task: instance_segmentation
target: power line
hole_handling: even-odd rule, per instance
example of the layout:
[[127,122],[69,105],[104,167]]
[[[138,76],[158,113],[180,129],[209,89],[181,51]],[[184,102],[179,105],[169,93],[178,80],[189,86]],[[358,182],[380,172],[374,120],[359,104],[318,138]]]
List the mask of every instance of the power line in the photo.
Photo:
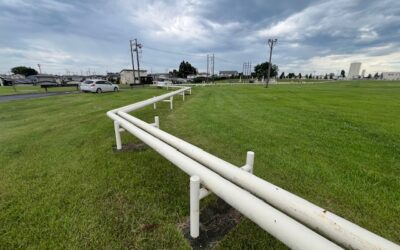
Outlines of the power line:
[[160,49],[147,46],[144,46],[145,49],[148,49],[160,52],[172,54],[176,54],[188,56],[200,57],[204,57],[204,55],[192,54],[180,52],[167,50]]
[[[154,47],[144,46],[144,49],[148,49],[164,53],[179,55],[189,56],[198,57],[204,57],[204,55],[195,54],[179,52],[177,51],[172,51],[155,48]],[[230,60],[228,60],[218,56],[219,57],[214,56],[214,61],[216,57],[217,59],[226,63],[229,63],[234,65],[238,65],[240,63],[236,63]]]

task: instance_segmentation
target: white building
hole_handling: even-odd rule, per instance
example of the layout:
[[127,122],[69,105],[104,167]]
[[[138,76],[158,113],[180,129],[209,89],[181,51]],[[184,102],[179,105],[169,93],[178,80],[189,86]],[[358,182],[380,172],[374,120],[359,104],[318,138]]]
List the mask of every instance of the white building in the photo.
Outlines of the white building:
[[[133,76],[133,71],[129,69],[123,69],[120,73],[120,83],[123,84],[132,84],[134,83]],[[140,70],[140,77],[147,77],[147,70]],[[135,76],[136,82],[138,85],[139,81],[139,74],[138,70],[135,70]]]
[[359,62],[354,62],[350,64],[349,72],[347,78],[350,79],[358,79],[360,75],[361,63]]
[[219,72],[219,76],[224,77],[238,77],[239,75],[238,71],[234,71],[232,70],[230,71],[221,71]]
[[382,75],[382,79],[385,80],[400,80],[400,72],[383,72]]

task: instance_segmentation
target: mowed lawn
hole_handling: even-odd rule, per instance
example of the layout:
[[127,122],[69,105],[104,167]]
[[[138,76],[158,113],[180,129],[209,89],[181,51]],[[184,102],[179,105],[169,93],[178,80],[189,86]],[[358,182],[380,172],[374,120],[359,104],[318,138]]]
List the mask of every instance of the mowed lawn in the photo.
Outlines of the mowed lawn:
[[[46,93],[45,89],[40,87],[41,86],[31,86],[27,85],[27,86],[22,85],[18,85],[13,87],[11,86],[0,86],[0,96],[5,95],[16,95],[23,94],[42,93]],[[76,87],[71,86],[67,87],[57,87],[49,88],[48,91],[49,92],[72,91],[77,91]]]
[[[0,103],[0,248],[81,248],[184,249],[190,247],[177,227],[189,214],[188,176],[151,149],[137,152],[112,152],[115,144],[112,121],[104,115],[107,110],[162,94],[166,90],[139,88],[112,94],[82,94]],[[174,111],[169,111],[167,103],[159,103],[157,111],[148,106],[134,114],[150,123],[155,115],[159,115],[161,128],[190,142],[238,166],[244,165],[246,150],[255,151],[255,174],[393,241],[400,243],[400,97],[400,82],[345,82],[340,83],[271,86],[268,90],[260,86],[223,86],[194,88],[193,93],[184,103],[177,96]],[[284,249],[285,247],[246,218],[217,245],[218,249]],[[139,141],[125,132],[122,136],[124,143]],[[212,198],[202,204],[213,202]]]

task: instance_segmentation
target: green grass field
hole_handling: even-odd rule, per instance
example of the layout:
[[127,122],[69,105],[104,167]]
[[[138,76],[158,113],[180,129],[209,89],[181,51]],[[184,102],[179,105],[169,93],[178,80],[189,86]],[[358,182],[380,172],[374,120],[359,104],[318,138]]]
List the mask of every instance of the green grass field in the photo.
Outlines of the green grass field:
[[[188,249],[189,245],[177,227],[189,214],[189,177],[151,149],[138,152],[113,152],[112,148],[115,144],[112,121],[104,114],[110,109],[162,94],[166,90],[139,88],[108,94],[82,94],[0,103],[0,249],[27,248],[176,249]],[[161,128],[196,145],[238,166],[243,166],[247,150],[255,151],[255,174],[304,198],[395,242],[400,242],[400,83],[396,82],[343,82],[328,84],[280,85],[266,89],[261,86],[230,86],[196,87],[184,103],[178,97],[171,112],[167,103],[160,103],[156,112],[150,106],[134,113],[149,123],[155,115],[159,115]],[[218,244],[217,249],[286,249],[283,245],[248,220],[244,219]],[[122,137],[125,143],[138,141],[126,132]],[[213,202],[212,198],[202,204]]]
[[[45,93],[45,89],[40,87],[41,86],[29,86],[19,85],[14,87],[10,86],[0,86],[0,95],[14,95],[19,94],[38,93]],[[77,91],[76,87],[61,87],[59,88],[50,88],[49,87],[48,92],[69,91]]]

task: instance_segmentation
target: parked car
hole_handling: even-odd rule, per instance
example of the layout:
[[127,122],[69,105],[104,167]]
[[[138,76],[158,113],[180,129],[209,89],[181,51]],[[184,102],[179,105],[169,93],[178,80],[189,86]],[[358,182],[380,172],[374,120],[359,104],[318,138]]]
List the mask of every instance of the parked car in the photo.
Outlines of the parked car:
[[91,92],[95,93],[110,92],[115,92],[119,91],[119,87],[117,85],[105,80],[99,79],[90,79],[86,80],[80,84],[80,88],[82,92]]

